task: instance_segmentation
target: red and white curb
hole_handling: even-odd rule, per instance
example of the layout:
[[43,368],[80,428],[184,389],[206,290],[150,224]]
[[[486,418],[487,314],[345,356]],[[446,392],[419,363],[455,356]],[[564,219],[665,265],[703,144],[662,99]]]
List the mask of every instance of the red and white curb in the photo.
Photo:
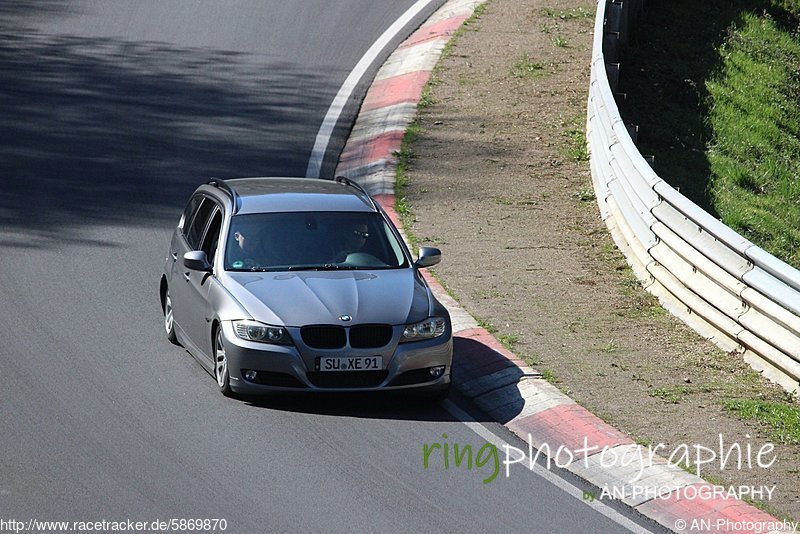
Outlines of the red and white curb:
[[[571,460],[561,466],[599,487],[617,491],[616,497],[667,528],[683,532],[778,532],[781,524],[777,519],[738,499],[714,493],[711,485],[636,444],[626,435],[601,420],[542,378],[540,374],[505,348],[455,301],[431,275],[422,271],[437,298],[448,308],[453,320],[454,341],[453,382],[457,389],[534,448],[553,455],[569,450]],[[482,2],[474,0],[449,0],[392,54],[381,68],[367,93],[354,127],[342,153],[336,172],[361,184],[374,196],[398,227],[403,228],[394,208],[394,187],[398,153],[407,126],[415,117],[417,103],[447,41]]]

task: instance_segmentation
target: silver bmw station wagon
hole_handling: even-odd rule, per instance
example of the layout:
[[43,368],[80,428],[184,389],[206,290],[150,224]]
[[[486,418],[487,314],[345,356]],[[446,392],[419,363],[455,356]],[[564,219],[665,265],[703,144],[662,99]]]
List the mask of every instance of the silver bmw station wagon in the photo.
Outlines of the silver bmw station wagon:
[[363,188],[345,178],[330,180],[302,178],[242,178],[225,180],[212,179],[193,193],[173,234],[159,286],[167,339],[186,348],[215,378],[222,394],[261,394],[276,391],[347,391],[412,390],[435,401],[446,397],[449,388],[452,357],[452,328],[448,312],[435,298],[418,270],[437,264],[442,256],[437,248],[422,247],[415,262],[388,216]]

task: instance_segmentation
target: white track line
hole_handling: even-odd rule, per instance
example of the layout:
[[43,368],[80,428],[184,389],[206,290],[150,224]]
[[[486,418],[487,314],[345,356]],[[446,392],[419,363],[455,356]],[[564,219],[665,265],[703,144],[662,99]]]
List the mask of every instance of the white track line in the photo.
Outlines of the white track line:
[[384,48],[403,28],[409,22],[426,7],[437,0],[418,0],[380,36],[356,65],[342,85],[327,112],[318,132],[307,168],[306,177],[319,178],[321,167],[332,133],[345,105],[356,86],[370,66]]
[[[643,534],[651,532],[604,503],[599,499],[589,502],[583,499],[583,492],[546,468],[536,463],[533,472],[537,474],[569,495],[589,506],[629,531],[639,534]],[[504,445],[510,445],[487,429],[448,399],[439,404],[448,412],[478,435],[501,450]]]

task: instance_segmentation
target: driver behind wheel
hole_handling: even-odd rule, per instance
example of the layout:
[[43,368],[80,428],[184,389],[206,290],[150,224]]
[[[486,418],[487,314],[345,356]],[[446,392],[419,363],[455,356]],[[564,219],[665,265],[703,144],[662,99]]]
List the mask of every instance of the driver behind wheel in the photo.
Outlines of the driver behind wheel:
[[338,253],[336,257],[336,262],[345,262],[350,254],[356,253],[362,251],[369,237],[368,226],[364,223],[358,223],[346,226],[342,238],[342,248]]

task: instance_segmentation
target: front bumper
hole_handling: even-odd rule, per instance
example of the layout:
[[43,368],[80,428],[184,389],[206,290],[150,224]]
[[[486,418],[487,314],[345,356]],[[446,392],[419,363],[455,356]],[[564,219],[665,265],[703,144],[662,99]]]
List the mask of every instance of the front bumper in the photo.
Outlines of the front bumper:
[[[409,390],[437,391],[449,386],[452,361],[452,333],[449,323],[445,334],[434,339],[404,343],[398,343],[399,334],[385,347],[377,349],[365,349],[315,350],[303,345],[297,332],[289,329],[295,342],[292,346],[275,345],[241,340],[234,332],[230,322],[224,321],[222,325],[228,362],[231,388],[236,394],[255,395],[276,392],[343,392]],[[314,358],[318,356],[367,356],[380,355],[383,359],[383,369],[376,371],[351,371],[323,372],[314,370]],[[428,369],[444,366],[443,375],[433,379]],[[247,370],[256,372],[255,380],[244,378]]]

